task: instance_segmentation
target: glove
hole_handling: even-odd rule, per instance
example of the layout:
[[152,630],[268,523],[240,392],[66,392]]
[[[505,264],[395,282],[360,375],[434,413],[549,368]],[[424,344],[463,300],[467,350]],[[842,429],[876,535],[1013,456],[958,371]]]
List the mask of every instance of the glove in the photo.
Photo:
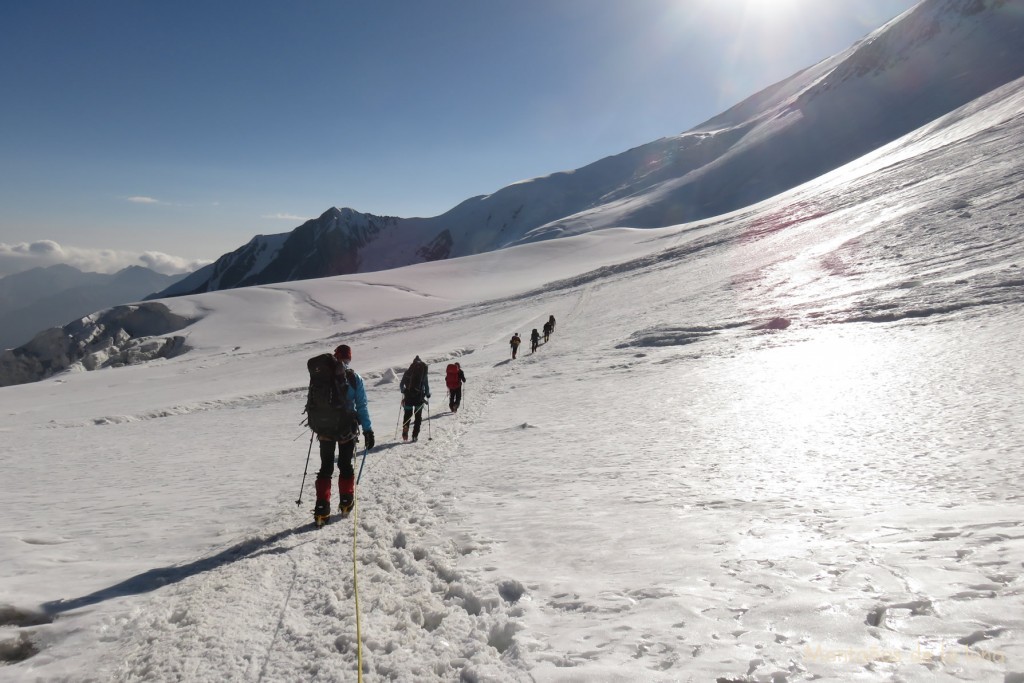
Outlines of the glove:
[[366,430],[364,434],[365,445],[366,449],[372,449],[375,444],[374,432],[371,430]]

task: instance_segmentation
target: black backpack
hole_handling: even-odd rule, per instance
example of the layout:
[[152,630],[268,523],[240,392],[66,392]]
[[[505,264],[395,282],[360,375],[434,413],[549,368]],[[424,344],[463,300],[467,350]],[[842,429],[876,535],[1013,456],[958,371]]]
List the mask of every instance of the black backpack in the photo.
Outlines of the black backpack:
[[404,377],[406,390],[406,394],[413,394],[418,397],[424,396],[423,384],[429,367],[421,360],[414,360],[406,372]]
[[349,395],[349,386],[355,386],[355,379],[351,370],[340,376],[336,372],[337,361],[330,354],[322,354],[308,360],[309,384],[305,412],[307,416],[306,423],[316,435],[331,438],[337,438],[350,434],[356,430],[357,416],[353,400]]

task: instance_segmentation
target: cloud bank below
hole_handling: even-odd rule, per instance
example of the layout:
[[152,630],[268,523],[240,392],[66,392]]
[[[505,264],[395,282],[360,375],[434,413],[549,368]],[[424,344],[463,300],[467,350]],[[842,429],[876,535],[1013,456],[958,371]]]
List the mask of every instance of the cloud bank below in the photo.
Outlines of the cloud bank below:
[[59,244],[52,240],[39,240],[29,243],[24,242],[15,244],[0,243],[0,277],[39,267],[46,267],[58,264],[66,264],[87,272],[113,273],[130,266],[143,266],[162,274],[171,275],[191,272],[211,262],[207,260],[188,259],[155,251],[137,252],[108,249],[85,248]]

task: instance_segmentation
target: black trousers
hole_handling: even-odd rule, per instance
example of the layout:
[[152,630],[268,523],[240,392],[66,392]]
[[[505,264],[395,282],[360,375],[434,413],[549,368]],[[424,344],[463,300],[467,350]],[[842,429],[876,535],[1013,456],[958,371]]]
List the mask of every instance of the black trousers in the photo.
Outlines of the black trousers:
[[341,479],[354,479],[354,470],[353,461],[357,439],[352,438],[344,443],[320,440],[320,448],[321,468],[318,473],[317,479],[331,479],[334,469],[335,446],[337,443],[339,471]]
[[457,388],[449,389],[449,406],[451,410],[455,410],[460,406],[462,397],[462,390],[461,386]]
[[419,434],[421,425],[424,405],[423,403],[413,404],[406,402],[404,406],[403,431],[403,435],[407,432],[412,422],[412,434],[413,438],[417,438]]

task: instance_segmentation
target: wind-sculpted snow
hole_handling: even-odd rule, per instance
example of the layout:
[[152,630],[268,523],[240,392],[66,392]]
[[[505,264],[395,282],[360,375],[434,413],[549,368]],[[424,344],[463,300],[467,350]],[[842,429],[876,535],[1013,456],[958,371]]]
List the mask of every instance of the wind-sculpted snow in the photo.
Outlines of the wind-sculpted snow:
[[719,327],[704,326],[686,327],[660,326],[639,331],[633,334],[629,342],[617,345],[617,348],[627,348],[632,346],[645,347],[672,346],[685,345],[710,338],[728,329],[746,326],[747,323],[736,323],[726,324]]
[[[647,267],[660,260],[692,264],[692,279],[700,280],[715,255],[747,244],[754,248],[751,259],[732,276],[732,291],[746,303],[741,322],[692,319],[680,323],[668,321],[652,329],[635,331],[623,346],[687,345],[715,336],[723,326],[757,326],[777,317],[799,327],[836,323],[883,322],[936,317],[1024,303],[1024,287],[1020,286],[1024,256],[1020,227],[1024,198],[1019,186],[1024,174],[1024,161],[1003,151],[1024,147],[1024,119],[1011,111],[998,114],[989,133],[945,135],[941,147],[924,149],[922,156],[928,163],[893,163],[878,173],[860,174],[854,169],[834,181],[828,176],[794,192],[770,210],[749,212],[708,224],[713,231],[658,254],[604,269],[603,275]],[[936,130],[952,133],[965,114],[958,112],[932,126]],[[898,145],[877,155],[878,160],[907,153]],[[580,284],[596,275],[592,273],[573,279]],[[912,149],[917,143],[914,136],[906,144]],[[874,166],[869,156],[859,163]],[[1010,101],[1024,102],[1018,93]]]
[[200,412],[235,409],[263,405],[271,402],[294,401],[297,395],[305,397],[308,387],[302,386],[273,392],[213,401],[204,401],[196,403],[176,405],[156,410],[130,415],[115,415],[94,417],[89,420],[63,423],[56,420],[46,426],[49,428],[76,428],[88,425],[103,426],[174,417]]

